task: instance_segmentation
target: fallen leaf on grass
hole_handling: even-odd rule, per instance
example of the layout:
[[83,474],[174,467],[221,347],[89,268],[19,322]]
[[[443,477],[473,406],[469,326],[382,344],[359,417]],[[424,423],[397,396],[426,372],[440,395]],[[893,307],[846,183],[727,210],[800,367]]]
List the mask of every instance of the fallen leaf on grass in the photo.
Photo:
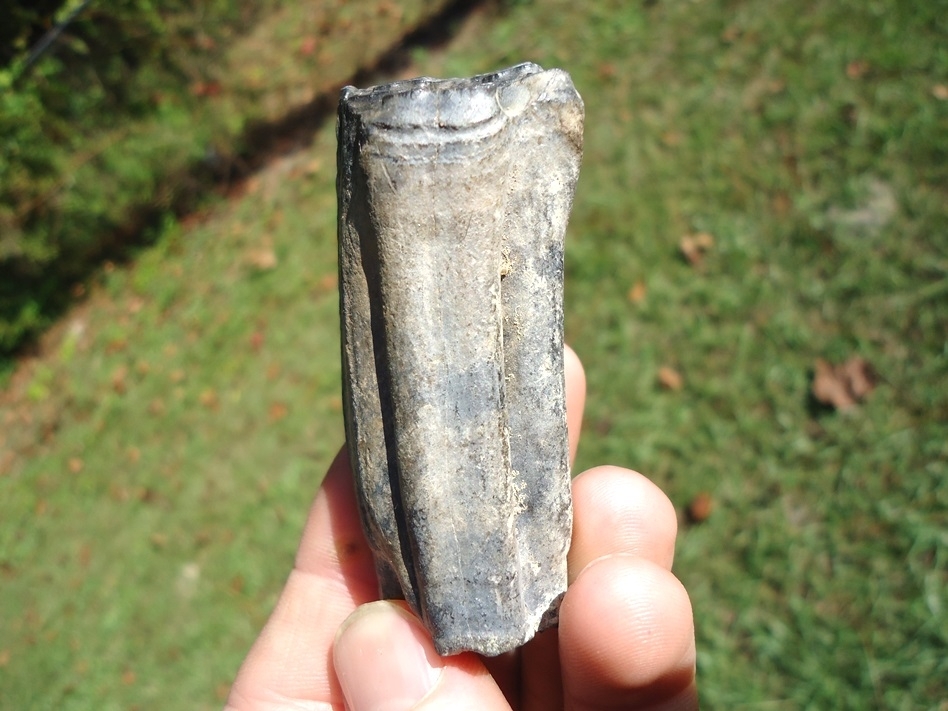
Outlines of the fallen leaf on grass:
[[610,62],[606,62],[599,65],[597,69],[597,73],[600,79],[605,80],[610,80],[615,78],[617,71],[615,64]]
[[243,576],[239,575],[236,575],[230,580],[229,585],[230,588],[233,593],[240,594],[244,591],[245,586],[245,582]]
[[714,502],[710,494],[706,492],[701,492],[696,495],[688,505],[687,510],[688,519],[693,523],[699,523],[703,522],[709,518],[714,508]]
[[944,101],[948,100],[948,85],[944,84],[937,84],[932,87],[931,93],[934,97],[939,100]]
[[73,474],[77,474],[81,472],[84,466],[83,460],[77,457],[69,458],[68,467],[69,471]]
[[246,263],[260,271],[268,271],[274,269],[278,263],[278,259],[275,252],[271,249],[265,248],[249,250],[246,256]]
[[190,89],[193,96],[200,97],[213,97],[219,95],[222,90],[222,85],[216,81],[197,81],[192,84]]
[[203,390],[199,396],[199,401],[201,405],[210,410],[217,410],[219,403],[219,398],[215,390],[209,388],[204,390]]
[[317,293],[319,294],[328,293],[335,290],[338,285],[338,278],[336,273],[328,273],[319,278],[318,282]]
[[115,392],[120,395],[124,394],[127,389],[126,380],[128,373],[128,367],[123,365],[118,367],[113,373],[111,379],[112,387]]
[[0,650],[0,667],[4,667],[8,665],[11,659],[11,653],[9,649]]
[[312,36],[305,37],[300,45],[300,54],[303,56],[311,56],[315,51],[317,44],[316,38]]
[[134,315],[139,313],[143,309],[146,304],[145,299],[137,296],[133,296],[129,301],[127,305],[127,310],[129,314]]
[[614,425],[611,419],[605,418],[595,422],[593,425],[593,430],[601,436],[607,436],[612,430]]
[[400,5],[390,0],[382,0],[377,7],[377,12],[379,16],[386,16],[390,17],[397,22],[402,19],[403,11]]
[[679,245],[680,252],[689,263],[693,266],[697,266],[701,263],[706,252],[712,248],[714,244],[714,239],[712,235],[706,232],[701,232],[682,236]]
[[839,410],[847,410],[853,408],[874,390],[878,381],[878,377],[875,370],[869,362],[858,356],[853,356],[842,363],[834,365],[821,358],[815,361],[812,395],[819,402]]
[[662,366],[658,372],[658,382],[663,389],[674,391],[678,391],[682,389],[683,385],[683,377],[678,371],[668,366]]
[[852,60],[847,66],[846,71],[847,77],[854,80],[862,78],[869,70],[869,64],[864,60]]
[[643,302],[647,293],[647,288],[645,282],[639,279],[629,290],[627,296],[629,301],[634,304],[639,304]]
[[115,354],[123,351],[128,347],[128,342],[126,338],[116,338],[109,342],[105,347],[106,354]]
[[269,417],[271,422],[277,422],[285,418],[288,414],[288,409],[287,405],[281,402],[274,402],[269,409]]

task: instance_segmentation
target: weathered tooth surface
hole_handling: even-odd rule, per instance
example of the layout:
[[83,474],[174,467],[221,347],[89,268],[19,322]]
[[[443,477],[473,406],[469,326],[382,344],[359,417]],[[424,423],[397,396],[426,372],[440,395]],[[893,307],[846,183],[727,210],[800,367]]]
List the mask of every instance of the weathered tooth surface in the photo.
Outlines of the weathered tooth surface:
[[442,655],[471,650],[492,656],[517,647],[554,621],[566,581],[566,556],[572,531],[563,370],[563,241],[581,156],[583,105],[566,72],[522,64],[496,73],[455,80],[416,79],[363,90],[343,89],[339,106],[338,147],[339,258],[346,431],[364,528],[374,552],[383,596],[405,598],[428,626]]

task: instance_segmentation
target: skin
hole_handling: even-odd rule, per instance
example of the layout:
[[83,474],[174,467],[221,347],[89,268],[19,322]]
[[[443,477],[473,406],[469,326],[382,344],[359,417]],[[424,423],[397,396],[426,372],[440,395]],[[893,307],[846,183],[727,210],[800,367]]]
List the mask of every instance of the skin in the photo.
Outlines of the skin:
[[[667,497],[643,475],[608,465],[585,471],[573,480],[574,528],[569,560],[569,587],[561,606],[559,628],[546,631],[518,650],[490,659],[469,653],[440,658],[421,624],[402,602],[379,601],[372,557],[360,527],[347,455],[343,449],[330,467],[309,514],[296,560],[274,612],[244,661],[231,690],[226,711],[340,710],[360,711],[509,710],[530,711],[636,709],[697,710],[693,615],[687,593],[671,572],[677,526],[676,512]],[[566,363],[568,418],[571,454],[575,456],[585,398],[585,378],[578,357],[567,348]]]

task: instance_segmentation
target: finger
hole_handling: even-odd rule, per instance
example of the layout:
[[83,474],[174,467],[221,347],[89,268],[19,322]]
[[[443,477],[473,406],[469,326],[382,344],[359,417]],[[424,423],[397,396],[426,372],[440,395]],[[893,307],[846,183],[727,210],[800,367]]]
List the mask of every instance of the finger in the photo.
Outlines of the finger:
[[642,557],[667,569],[671,568],[677,531],[677,514],[669,499],[659,488],[645,477],[633,471],[611,466],[602,466],[583,472],[573,480],[574,525],[568,561],[570,581],[576,578],[589,563],[606,555],[622,553]]
[[560,614],[560,647],[566,708],[570,711],[605,711],[611,709],[698,709],[695,685],[695,649],[692,611],[688,595],[677,579],[666,569],[648,561],[628,555],[612,555],[588,565],[565,595]]
[[342,450],[332,464],[311,509],[297,556],[296,565],[267,624],[244,662],[231,690],[227,708],[240,710],[294,708],[305,702],[325,704],[327,708],[342,708],[342,695],[331,666],[331,646],[337,628],[357,606],[376,597],[376,583],[371,555],[360,528],[346,453]]
[[570,462],[574,462],[579,442],[586,394],[586,382],[583,367],[576,353],[567,345],[565,349],[564,365],[566,386],[567,423],[570,455]]
[[348,618],[340,629],[334,645],[334,662],[345,696],[348,711],[450,711],[461,710],[506,711],[510,710],[500,690],[475,654],[468,653],[442,658],[436,653],[429,634],[403,602],[382,601],[364,605]]

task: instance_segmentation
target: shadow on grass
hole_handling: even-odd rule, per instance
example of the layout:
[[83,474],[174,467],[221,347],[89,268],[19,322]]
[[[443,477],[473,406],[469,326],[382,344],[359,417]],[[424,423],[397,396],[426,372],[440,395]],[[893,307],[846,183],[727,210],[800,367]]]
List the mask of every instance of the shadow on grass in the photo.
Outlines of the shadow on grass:
[[74,254],[57,262],[55,272],[14,276],[0,289],[0,310],[14,314],[30,310],[36,325],[33,335],[6,352],[0,346],[0,388],[13,370],[17,358],[40,353],[42,330],[84,296],[84,284],[104,262],[127,263],[159,237],[168,217],[180,219],[199,210],[202,203],[214,193],[227,197],[238,193],[241,183],[276,157],[308,146],[319,129],[335,116],[339,90],[346,84],[366,85],[404,69],[410,64],[412,52],[418,49],[438,49],[453,38],[463,20],[479,7],[487,5],[503,6],[502,0],[456,0],[418,27],[404,35],[371,63],[360,68],[344,81],[318,94],[304,105],[292,108],[278,120],[251,122],[234,143],[236,150],[231,154],[222,154],[213,150],[183,170],[159,177],[155,191],[164,199],[131,207],[119,228],[112,228],[110,235],[85,254]]

